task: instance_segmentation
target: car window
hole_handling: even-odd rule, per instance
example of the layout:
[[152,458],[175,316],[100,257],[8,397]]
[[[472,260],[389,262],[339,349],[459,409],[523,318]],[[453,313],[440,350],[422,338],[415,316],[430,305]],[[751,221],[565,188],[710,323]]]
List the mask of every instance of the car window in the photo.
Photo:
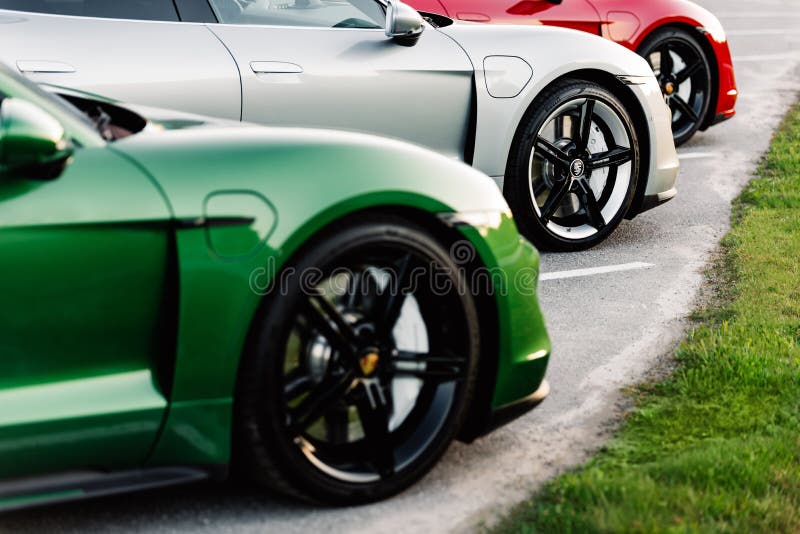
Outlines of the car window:
[[381,4],[375,0],[210,0],[218,18],[221,23],[318,27],[323,28],[369,28],[374,29],[383,28],[385,23],[385,11]]
[[175,4],[178,10],[181,21],[186,22],[200,22],[202,23],[217,22],[216,16],[207,0],[175,0]]
[[0,0],[0,8],[30,12],[60,15],[67,15],[124,19],[167,21],[179,21],[178,15],[172,0]]

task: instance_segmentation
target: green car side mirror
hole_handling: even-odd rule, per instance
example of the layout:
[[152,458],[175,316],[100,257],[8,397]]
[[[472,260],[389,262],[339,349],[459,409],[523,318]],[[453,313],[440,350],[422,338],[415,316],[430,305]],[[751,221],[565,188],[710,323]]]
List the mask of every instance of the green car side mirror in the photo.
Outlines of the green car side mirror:
[[49,180],[60,176],[69,162],[73,152],[73,146],[66,137],[64,129],[56,119],[39,107],[25,100],[5,97],[0,103],[0,179],[16,179]]

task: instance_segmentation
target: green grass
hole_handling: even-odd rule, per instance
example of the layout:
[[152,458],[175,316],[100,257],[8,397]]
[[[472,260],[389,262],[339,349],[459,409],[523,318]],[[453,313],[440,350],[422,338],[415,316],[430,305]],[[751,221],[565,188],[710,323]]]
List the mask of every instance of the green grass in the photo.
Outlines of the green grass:
[[498,532],[800,532],[800,104],[792,109],[775,137],[758,175],[734,205],[733,228],[723,242],[721,254],[709,274],[714,298],[694,315],[700,321],[676,353],[677,369],[663,382],[641,386],[635,392],[637,407],[627,418],[616,437],[586,466],[557,478],[529,501],[520,505],[496,527]]

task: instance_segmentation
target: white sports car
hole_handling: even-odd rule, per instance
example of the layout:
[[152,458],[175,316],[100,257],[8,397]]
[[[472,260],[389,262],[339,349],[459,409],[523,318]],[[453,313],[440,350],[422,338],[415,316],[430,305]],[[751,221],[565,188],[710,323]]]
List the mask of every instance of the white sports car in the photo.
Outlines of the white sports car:
[[587,248],[604,240],[625,217],[629,218],[673,197],[678,165],[670,125],[670,114],[647,61],[618,45],[592,35],[551,27],[493,26],[455,22],[440,15],[422,14],[395,0],[35,0],[0,0],[0,58],[36,81],[93,92],[130,102],[264,124],[324,127],[368,132],[409,140],[467,162],[494,178],[506,195],[522,232],[543,249],[572,250]]

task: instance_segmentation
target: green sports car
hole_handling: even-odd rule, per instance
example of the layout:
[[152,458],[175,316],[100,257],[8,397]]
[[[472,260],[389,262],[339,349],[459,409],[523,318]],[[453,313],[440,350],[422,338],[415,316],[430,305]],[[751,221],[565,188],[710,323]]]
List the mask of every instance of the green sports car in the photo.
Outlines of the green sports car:
[[274,129],[214,121],[201,117],[127,106],[75,91],[58,98],[1,68],[0,83],[0,510],[240,474],[276,491],[316,501],[344,504],[377,500],[403,490],[429,470],[454,438],[470,441],[539,402],[548,392],[544,374],[551,347],[535,295],[538,272],[538,252],[518,234],[501,194],[490,179],[464,165],[402,142],[329,131]]

